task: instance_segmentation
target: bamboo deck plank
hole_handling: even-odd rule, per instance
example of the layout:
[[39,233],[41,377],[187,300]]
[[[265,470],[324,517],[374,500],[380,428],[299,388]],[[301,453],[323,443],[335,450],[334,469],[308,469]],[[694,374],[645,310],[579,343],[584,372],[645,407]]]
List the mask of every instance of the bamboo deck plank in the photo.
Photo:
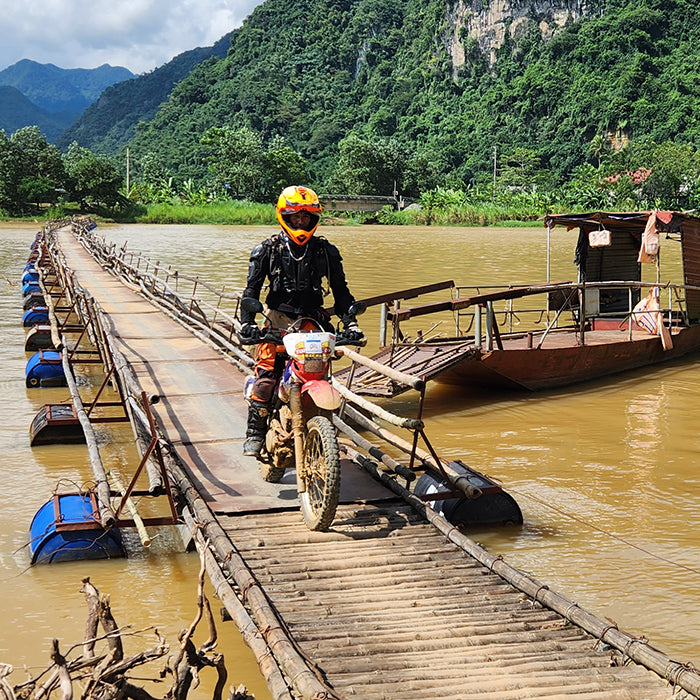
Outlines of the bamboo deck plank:
[[[330,533],[310,533],[283,512],[264,518],[258,515],[224,518],[222,522],[304,652],[321,667],[340,696],[373,699],[427,698],[521,698],[530,697],[651,698],[673,698],[673,692],[667,683],[639,665],[611,666],[611,650],[557,614],[535,603],[491,572],[477,565],[400,502],[360,507],[344,506],[338,520],[346,524]],[[354,539],[353,520],[363,529],[362,539]]]

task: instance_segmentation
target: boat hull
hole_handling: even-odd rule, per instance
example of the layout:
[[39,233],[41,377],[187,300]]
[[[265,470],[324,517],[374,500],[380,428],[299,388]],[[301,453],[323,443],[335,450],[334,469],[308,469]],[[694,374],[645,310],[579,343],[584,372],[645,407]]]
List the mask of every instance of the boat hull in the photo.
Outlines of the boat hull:
[[635,334],[634,340],[629,340],[626,333],[621,331],[590,332],[586,334],[586,346],[575,345],[574,332],[553,335],[548,341],[549,347],[509,347],[506,341],[503,348],[480,352],[465,353],[462,360],[433,378],[435,382],[452,385],[470,385],[535,391],[560,387],[587,381],[669,361],[700,351],[700,325],[675,330],[672,336],[673,347],[665,351],[659,336]]

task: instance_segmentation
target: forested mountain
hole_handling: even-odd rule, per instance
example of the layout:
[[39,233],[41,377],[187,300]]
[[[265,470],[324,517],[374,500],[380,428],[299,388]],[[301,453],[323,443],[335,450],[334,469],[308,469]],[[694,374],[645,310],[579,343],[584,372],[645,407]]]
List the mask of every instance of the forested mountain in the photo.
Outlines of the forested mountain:
[[324,189],[343,179],[336,171],[339,142],[351,133],[384,145],[387,159],[395,149],[413,157],[413,184],[398,182],[399,188],[416,187],[415,178],[425,173],[445,183],[471,183],[490,180],[495,153],[500,164],[536,163],[557,182],[569,178],[575,167],[600,157],[600,151],[633,140],[673,141],[697,147],[700,142],[700,41],[700,7],[692,0],[506,0],[498,4],[479,0],[308,0],[305,4],[268,1],[257,7],[233,35],[228,57],[199,65],[181,82],[148,125],[142,125],[131,144],[133,161],[152,152],[166,172],[178,180],[206,178],[209,148],[199,142],[209,127],[251,128],[266,141],[279,134],[307,160],[313,183]]
[[134,73],[123,67],[115,67],[105,64],[95,69],[64,69],[51,64],[41,64],[24,58],[0,72],[0,84],[17,88],[21,93],[37,106],[49,113],[58,113],[70,110],[77,116],[100,95],[105,88],[115,83],[133,77]]
[[164,65],[144,75],[113,85],[105,90],[100,96],[62,136],[56,144],[61,148],[66,148],[74,141],[97,152],[115,153],[133,137],[138,123],[150,121],[156,113],[161,103],[165,101],[176,83],[188,75],[195,65],[212,58],[221,58],[225,56],[230,45],[231,36],[229,32],[211,47],[196,48],[180,54]]
[[55,140],[74,119],[76,115],[70,111],[57,114],[51,114],[36,105],[28,99],[16,87],[4,86],[0,85],[0,129],[4,129],[6,133],[10,134],[27,125],[37,125],[50,141]]
[[[50,141],[54,141],[63,131],[79,117],[83,110],[97,98],[107,86],[134,76],[127,68],[104,65],[94,69],[63,69],[51,64],[41,64],[26,58],[0,71],[0,128],[9,134],[23,126],[37,125]],[[18,93],[25,98],[20,99]]]

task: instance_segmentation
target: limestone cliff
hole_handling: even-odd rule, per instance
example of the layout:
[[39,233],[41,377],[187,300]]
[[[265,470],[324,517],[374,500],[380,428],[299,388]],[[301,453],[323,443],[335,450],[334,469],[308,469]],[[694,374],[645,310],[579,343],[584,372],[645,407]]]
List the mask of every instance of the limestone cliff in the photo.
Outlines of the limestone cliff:
[[495,62],[497,49],[501,47],[508,33],[515,42],[533,27],[537,27],[545,40],[549,38],[556,29],[589,13],[592,2],[588,0],[456,0],[448,11],[446,41],[447,47],[452,59],[454,74],[465,62],[465,50],[469,45],[478,47],[480,54],[485,57],[490,66]]

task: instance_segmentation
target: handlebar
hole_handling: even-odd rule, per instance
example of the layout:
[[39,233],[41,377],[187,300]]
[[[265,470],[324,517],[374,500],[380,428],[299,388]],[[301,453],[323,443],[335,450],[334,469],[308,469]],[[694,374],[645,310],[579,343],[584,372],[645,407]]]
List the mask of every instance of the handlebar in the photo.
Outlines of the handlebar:
[[245,336],[240,333],[236,334],[239,340],[242,345],[257,345],[261,343],[274,343],[277,345],[282,345],[282,333],[278,331],[273,331],[269,329],[263,334],[260,328],[259,332],[252,336]]
[[[283,345],[282,338],[284,334],[280,331],[262,328],[258,334],[250,337],[244,336],[239,333],[237,335],[242,345],[256,345],[262,343],[273,343],[277,345]],[[352,345],[358,347],[364,347],[367,343],[367,338],[363,333],[354,330],[350,331],[339,331],[336,335],[335,343],[336,347],[344,345]]]

